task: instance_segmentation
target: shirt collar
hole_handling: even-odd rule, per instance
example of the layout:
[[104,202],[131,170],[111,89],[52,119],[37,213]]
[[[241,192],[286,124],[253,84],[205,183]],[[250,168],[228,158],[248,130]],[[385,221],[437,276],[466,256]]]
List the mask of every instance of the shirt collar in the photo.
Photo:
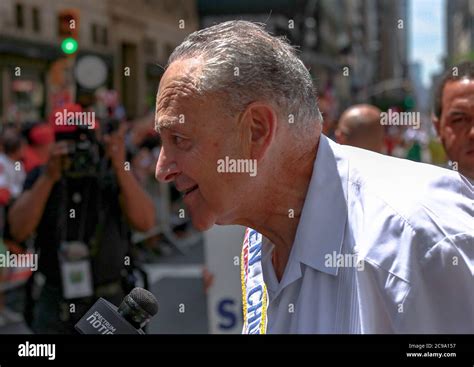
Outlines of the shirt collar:
[[345,226],[347,219],[347,208],[348,162],[343,156],[341,146],[321,134],[316,158],[313,166],[313,170],[292,249],[281,281],[278,285],[271,261],[271,255],[274,245],[267,239],[263,237],[262,260],[262,269],[265,282],[272,298],[276,297],[282,289],[302,276],[301,263],[323,272],[335,276],[338,272],[338,267],[325,267],[325,256],[334,252],[340,253],[344,237]]
[[339,267],[329,267],[325,266],[326,255],[341,252],[347,218],[348,163],[342,153],[342,147],[321,134],[316,160],[314,164],[313,171],[296,234],[294,244],[295,260],[322,272],[332,275],[337,275]]

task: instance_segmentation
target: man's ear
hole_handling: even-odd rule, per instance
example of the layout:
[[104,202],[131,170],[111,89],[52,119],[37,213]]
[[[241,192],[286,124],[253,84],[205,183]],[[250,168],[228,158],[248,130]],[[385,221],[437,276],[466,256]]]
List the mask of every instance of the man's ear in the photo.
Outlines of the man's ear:
[[277,115],[273,107],[267,103],[257,102],[253,102],[247,106],[241,118],[240,125],[245,130],[243,133],[245,144],[248,148],[251,159],[260,159],[264,156],[275,137],[277,125]]
[[344,145],[345,143],[345,136],[340,129],[341,128],[337,128],[334,133],[335,134],[335,138],[337,143],[340,144]]
[[440,136],[440,118],[439,118],[433,113],[431,113],[431,118],[436,131],[437,135]]

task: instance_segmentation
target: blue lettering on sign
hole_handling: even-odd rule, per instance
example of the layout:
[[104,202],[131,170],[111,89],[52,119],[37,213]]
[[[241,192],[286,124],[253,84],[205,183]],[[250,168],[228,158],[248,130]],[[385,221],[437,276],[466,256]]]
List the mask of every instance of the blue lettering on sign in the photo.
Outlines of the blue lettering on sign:
[[218,303],[217,307],[217,311],[221,318],[228,322],[220,322],[219,324],[219,328],[224,329],[231,329],[235,327],[236,323],[236,316],[232,310],[235,303],[234,300],[230,299],[223,299]]

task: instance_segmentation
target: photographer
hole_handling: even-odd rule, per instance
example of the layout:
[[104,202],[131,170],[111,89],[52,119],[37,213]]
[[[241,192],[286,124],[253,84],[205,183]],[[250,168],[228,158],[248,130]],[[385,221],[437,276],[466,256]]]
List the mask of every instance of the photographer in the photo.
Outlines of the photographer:
[[11,209],[8,217],[12,236],[22,242],[36,231],[35,247],[39,254],[39,272],[44,276],[45,281],[33,311],[32,330],[37,333],[72,333],[74,324],[98,297],[103,297],[118,305],[124,296],[123,272],[126,267],[130,244],[130,226],[139,231],[148,231],[154,224],[154,205],[128,168],[124,140],[125,128],[122,124],[116,131],[106,131],[106,135],[100,135],[96,130],[70,126],[62,130],[55,126],[57,142],[53,145],[49,160],[46,165],[34,169],[28,174],[22,194]]

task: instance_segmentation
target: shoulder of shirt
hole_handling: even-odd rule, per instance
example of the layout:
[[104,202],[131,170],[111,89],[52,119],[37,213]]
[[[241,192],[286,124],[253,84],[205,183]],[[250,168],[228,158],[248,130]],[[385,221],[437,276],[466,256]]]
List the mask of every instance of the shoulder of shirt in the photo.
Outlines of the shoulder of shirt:
[[[366,200],[376,199],[383,205],[389,206],[395,212],[415,230],[421,230],[426,227],[424,215],[439,223],[447,226],[449,231],[449,223],[457,222],[460,230],[473,228],[471,220],[474,213],[472,203],[474,196],[472,185],[469,185],[467,179],[463,180],[458,172],[427,164],[386,156],[360,149],[349,147],[344,147],[348,152],[349,170],[348,179],[350,193],[358,195]],[[448,235],[457,233],[456,227],[453,227],[454,232],[447,233]],[[453,214],[456,214],[457,221],[453,221]]]
[[416,256],[420,262],[431,249],[448,238],[457,239],[459,234],[469,234],[474,239],[474,229],[472,224],[473,210],[472,204],[474,197],[472,190],[457,172],[430,165],[387,156],[348,146],[341,146],[341,151],[348,159],[348,201],[363,207],[364,222],[373,223],[370,228],[371,236],[380,238],[376,243],[367,243],[367,246],[378,247],[361,249],[365,253],[372,252],[377,254],[377,265],[388,271],[400,274],[404,277],[408,277],[405,261],[409,261],[408,256]]

